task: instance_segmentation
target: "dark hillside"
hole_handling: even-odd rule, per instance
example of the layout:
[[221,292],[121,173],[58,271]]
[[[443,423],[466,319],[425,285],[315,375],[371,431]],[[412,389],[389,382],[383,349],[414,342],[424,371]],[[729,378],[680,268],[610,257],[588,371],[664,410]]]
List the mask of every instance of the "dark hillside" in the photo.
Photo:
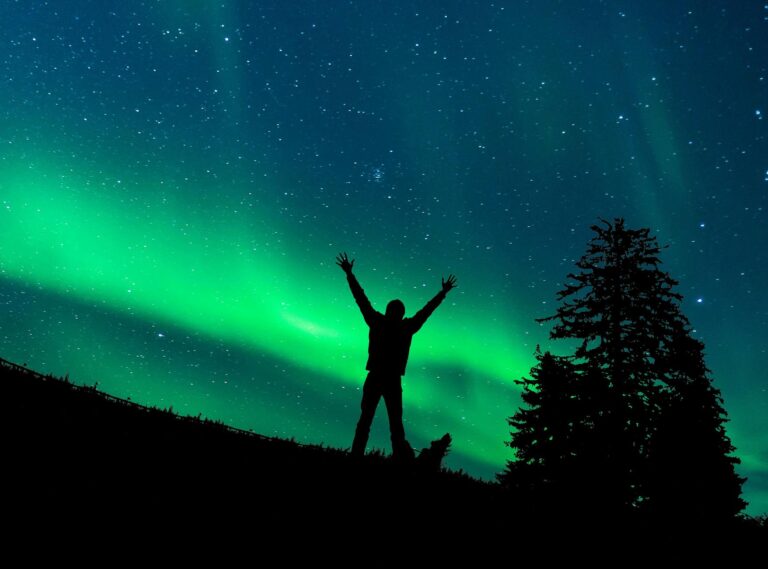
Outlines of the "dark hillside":
[[[400,464],[376,453],[358,461],[344,451],[260,436],[212,421],[186,417],[109,396],[92,387],[77,386],[67,380],[42,375],[4,360],[0,361],[0,386],[3,396],[2,434],[6,515],[20,521],[17,528],[34,527],[34,538],[48,537],[47,532],[74,531],[76,536],[100,535],[112,540],[188,548],[232,547],[251,550],[254,556],[279,554],[288,566],[309,561],[333,561],[343,565],[386,566],[406,560],[451,566],[468,562],[482,567],[510,554],[516,559],[616,559],[616,555],[654,556],[674,544],[679,560],[701,554],[696,546],[705,536],[686,538],[658,535],[639,519],[601,521],[589,512],[544,512],[503,492],[500,487],[458,473]],[[755,523],[745,524],[729,542],[742,549],[760,537]]]
[[[351,548],[353,535],[381,535],[390,540],[410,530],[447,539],[454,532],[465,531],[468,525],[480,533],[494,534],[488,514],[499,510],[500,488],[452,471],[431,472],[421,468],[396,463],[376,453],[357,460],[344,451],[263,436],[225,426],[219,422],[183,416],[116,398],[95,389],[40,374],[4,360],[0,362],[0,384],[3,394],[2,438],[10,477],[10,500],[20,511],[40,511],[45,517],[74,513],[102,520],[109,524],[146,526],[162,521],[168,532],[195,519],[195,529],[220,530],[220,520],[228,520],[241,530],[265,532],[305,539],[331,533]],[[301,549],[290,554],[303,556]]]

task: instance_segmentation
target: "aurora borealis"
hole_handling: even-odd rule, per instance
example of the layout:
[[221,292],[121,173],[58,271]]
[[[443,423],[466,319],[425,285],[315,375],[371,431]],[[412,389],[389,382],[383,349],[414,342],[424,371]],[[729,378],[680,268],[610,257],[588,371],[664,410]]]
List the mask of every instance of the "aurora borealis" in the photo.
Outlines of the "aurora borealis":
[[[272,435],[342,447],[351,445],[365,372],[367,329],[334,258],[343,250],[356,260],[354,271],[377,310],[401,297],[410,316],[439,290],[442,275],[457,274],[458,286],[414,339],[404,384],[405,430],[415,448],[450,431],[455,441],[447,465],[490,479],[511,456],[506,420],[520,404],[516,380],[533,367],[535,346],[565,352],[534,319],[554,313],[556,291],[583,252],[597,218],[625,217],[630,227],[650,226],[662,244],[664,266],[680,283],[684,310],[705,345],[709,367],[729,413],[728,432],[741,459],[749,514],[768,512],[768,309],[762,292],[768,283],[764,244],[768,238],[768,5],[758,2],[629,1],[445,2],[268,2],[184,0],[145,2],[68,1],[0,3],[0,81],[0,357],[146,403]],[[374,423],[369,447],[390,448],[383,404]]]

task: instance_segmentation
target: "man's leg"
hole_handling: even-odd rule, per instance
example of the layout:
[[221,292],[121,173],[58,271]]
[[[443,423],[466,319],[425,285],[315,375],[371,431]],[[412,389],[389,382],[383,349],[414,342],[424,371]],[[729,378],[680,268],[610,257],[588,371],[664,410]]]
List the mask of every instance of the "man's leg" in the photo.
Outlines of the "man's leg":
[[364,455],[371,426],[379,400],[382,394],[379,383],[373,375],[369,373],[364,384],[361,406],[361,415],[357,425],[351,451],[352,454],[360,456]]
[[402,406],[402,389],[400,376],[396,378],[388,378],[388,384],[384,391],[383,395],[387,409],[389,419],[393,456],[404,459],[410,459],[414,458],[413,450],[405,437],[402,415],[403,411]]

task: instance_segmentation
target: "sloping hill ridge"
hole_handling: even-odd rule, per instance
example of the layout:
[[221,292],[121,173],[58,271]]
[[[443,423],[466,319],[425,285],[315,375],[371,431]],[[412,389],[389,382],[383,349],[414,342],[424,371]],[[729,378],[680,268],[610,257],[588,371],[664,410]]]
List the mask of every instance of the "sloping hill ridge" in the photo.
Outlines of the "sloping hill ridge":
[[[351,488],[374,483],[381,491],[407,475],[409,486],[425,484],[443,491],[498,494],[497,486],[473,478],[461,472],[432,472],[413,466],[399,464],[377,453],[356,460],[344,451],[318,445],[304,445],[291,440],[269,437],[227,426],[219,421],[179,415],[172,411],[143,405],[99,391],[96,387],[77,385],[64,378],[43,375],[0,358],[1,385],[5,396],[4,434],[13,453],[23,460],[21,464],[35,464],[40,476],[52,475],[45,486],[51,499],[67,497],[70,484],[101,490],[116,490],[119,483],[126,483],[120,490],[130,494],[173,496],[180,493],[178,483],[217,478],[225,472],[232,482],[242,482],[257,491],[259,482],[269,483],[272,494],[277,485],[298,494],[312,489]],[[174,488],[161,488],[157,485],[163,475],[172,472],[175,478]],[[204,487],[193,493],[199,498],[205,496]]]
[[485,528],[487,514],[499,504],[500,488],[459,472],[435,471],[399,464],[377,453],[357,460],[344,451],[268,437],[229,427],[217,421],[181,416],[170,411],[143,406],[61,378],[44,375],[0,359],[0,389],[3,393],[2,438],[13,503],[19,509],[57,516],[68,513],[100,520],[107,524],[153,525],[162,517],[171,529],[195,519],[195,528],[225,520],[230,527],[254,529],[305,538],[327,533],[336,535],[350,549],[368,536],[390,541],[390,550],[411,527],[424,535],[448,535],[465,526],[470,516],[474,527]]
[[5,494],[3,504],[7,519],[27,520],[37,541],[49,532],[76,531],[79,536],[93,532],[132,547],[149,540],[158,546],[178,548],[213,546],[223,553],[236,543],[264,561],[267,551],[285,567],[323,561],[346,566],[485,566],[512,560],[577,560],[618,562],[622,559],[669,559],[716,558],[720,551],[731,562],[763,540],[766,532],[753,523],[724,529],[692,527],[694,531],[661,536],[655,527],[639,519],[603,520],[584,512],[542,512],[522,497],[515,498],[496,485],[471,478],[465,474],[397,463],[376,453],[356,460],[345,451],[261,436],[205,419],[193,418],[115,398],[92,387],[77,385],[0,359],[0,388],[3,404],[1,429]]

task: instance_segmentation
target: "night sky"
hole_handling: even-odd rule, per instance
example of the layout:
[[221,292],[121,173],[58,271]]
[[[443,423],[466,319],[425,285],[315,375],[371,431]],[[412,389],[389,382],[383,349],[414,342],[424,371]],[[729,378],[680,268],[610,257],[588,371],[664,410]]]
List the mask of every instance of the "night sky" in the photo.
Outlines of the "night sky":
[[[214,418],[256,432],[342,447],[351,446],[365,375],[367,329],[334,257],[343,250],[356,259],[355,272],[376,308],[401,297],[410,316],[440,290],[441,275],[457,274],[458,285],[414,339],[404,385],[406,432],[416,449],[449,431],[455,440],[447,465],[489,479],[512,457],[506,420],[520,404],[517,380],[533,366],[535,345],[565,354],[570,345],[548,340],[549,327],[533,320],[554,313],[556,293],[591,238],[590,226],[601,218],[625,217],[628,227],[650,227],[663,245],[663,268],[680,282],[684,311],[705,344],[707,361],[731,419],[727,429],[740,456],[750,514],[768,512],[768,309],[764,294],[768,278],[768,4],[744,0],[429,2],[86,1],[5,2],[0,9],[0,357],[144,403]],[[389,450],[388,425],[382,403],[369,446]]]

